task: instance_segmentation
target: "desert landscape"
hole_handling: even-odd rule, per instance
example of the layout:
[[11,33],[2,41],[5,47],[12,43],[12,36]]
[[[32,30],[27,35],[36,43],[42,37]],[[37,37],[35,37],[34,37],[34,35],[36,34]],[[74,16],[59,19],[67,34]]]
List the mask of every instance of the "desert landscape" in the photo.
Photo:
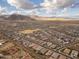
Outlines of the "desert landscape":
[[79,0],[0,0],[0,59],[79,59]]
[[[11,56],[17,57],[18,58],[13,58],[16,59],[25,59],[27,58],[24,58],[24,57],[28,55],[27,54],[30,56],[26,59],[30,59],[30,58],[33,59],[31,58],[36,59],[79,59],[79,23],[78,25],[79,21],[78,20],[74,21],[63,21],[65,20],[61,21],[52,21],[48,20],[50,21],[46,20],[47,21],[43,20],[45,21],[41,20],[37,20],[33,18],[27,16],[19,15],[14,15],[16,14],[6,17],[5,16],[0,19],[0,34],[1,32],[0,36],[1,40],[0,38],[0,58],[7,59],[11,59]],[[19,53],[15,51],[17,51],[17,49],[22,49],[26,52],[23,53],[27,53],[26,55],[25,54],[23,58],[22,58],[19,56],[20,57],[14,55],[14,53]],[[5,56],[6,50],[8,54],[9,53],[11,53],[7,56]],[[14,47],[13,49],[12,47],[13,51],[11,49],[12,45]],[[9,48],[12,52],[9,52],[8,50]],[[12,20],[15,16],[15,20],[12,21]],[[14,44],[17,44],[15,48],[14,46]],[[13,42],[14,43],[9,43],[9,42]],[[18,47],[19,46],[21,47]]]

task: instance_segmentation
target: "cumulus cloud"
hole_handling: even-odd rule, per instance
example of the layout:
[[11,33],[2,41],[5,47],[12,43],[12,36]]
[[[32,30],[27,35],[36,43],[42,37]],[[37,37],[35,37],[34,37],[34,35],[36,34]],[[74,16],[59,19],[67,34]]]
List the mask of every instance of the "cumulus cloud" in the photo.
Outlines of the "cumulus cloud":
[[15,6],[17,8],[27,9],[31,9],[35,8],[35,5],[31,2],[28,0],[7,0],[7,1],[11,6]]
[[[53,15],[51,16],[56,15],[57,16],[59,14],[64,15],[68,15],[66,14],[68,10],[68,9],[75,5],[75,1],[77,0],[44,0],[44,2],[39,5],[41,6],[40,10],[44,10],[45,12],[42,13],[49,15]],[[38,13],[40,11],[37,10],[36,12]]]
[[[27,14],[31,14],[32,13],[38,15],[45,15],[50,16],[51,14],[51,16],[55,15],[58,16],[56,15],[60,16],[64,15],[68,15],[68,9],[72,7],[73,6],[77,5],[79,3],[75,4],[75,1],[77,0],[44,0],[41,4],[40,2],[40,6],[38,6],[34,4],[32,4],[34,3],[29,0],[7,0],[8,4],[10,4],[12,6],[16,7],[17,9],[20,8],[26,10],[27,12],[26,11]],[[18,12],[21,13],[26,13],[20,11]],[[29,11],[27,11],[27,9],[31,10]],[[13,12],[12,11],[12,13],[13,13]],[[62,15],[59,15],[60,14]]]
[[46,8],[54,8],[52,9],[61,8],[65,8],[73,5],[71,4],[74,4],[75,0],[44,0],[44,2],[40,5]]
[[0,5],[0,15],[4,15],[7,14],[7,11],[5,7],[1,7]]

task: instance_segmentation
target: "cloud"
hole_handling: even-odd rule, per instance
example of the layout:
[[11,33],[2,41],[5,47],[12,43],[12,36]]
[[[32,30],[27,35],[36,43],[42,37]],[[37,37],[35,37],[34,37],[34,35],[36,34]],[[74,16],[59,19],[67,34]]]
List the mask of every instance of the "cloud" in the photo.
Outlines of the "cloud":
[[21,9],[23,10],[19,10],[15,11],[17,10],[12,11],[9,13],[10,15],[13,14],[17,14],[26,15],[30,15],[32,12],[32,10],[26,10],[28,11]]
[[[38,14],[41,13],[41,14],[45,14],[51,16],[52,15],[52,16],[55,16],[56,15],[56,16],[59,16],[60,13],[61,15],[67,15],[68,14],[68,9],[75,5],[76,2],[76,0],[45,0],[40,5],[41,7],[40,10],[43,11],[42,13],[40,11],[38,11],[38,9],[34,11],[36,11],[36,13],[38,13]],[[44,11],[43,11],[44,10]]]
[[[34,3],[29,0],[7,0],[8,4],[10,4],[12,6],[16,7],[18,10],[20,8],[25,10],[24,13],[22,9],[22,11],[14,11],[11,13],[15,13],[13,12],[18,13],[22,13],[31,14],[32,12],[32,14],[46,16],[46,15],[49,16],[64,16],[62,15],[66,16],[69,15],[68,10],[70,8],[76,5],[79,5],[79,3],[74,1],[78,1],[76,0],[45,0],[41,3],[40,4],[39,6],[38,6],[34,4],[32,4]],[[27,10],[28,10],[28,11],[27,12]]]
[[7,13],[7,11],[5,7],[1,7],[0,5],[0,15],[6,15]]
[[71,6],[72,6],[73,3],[74,5],[75,0],[44,0],[44,1],[41,5],[42,7],[47,8],[54,8],[52,9],[64,8]]
[[12,5],[10,6],[15,6],[16,8],[29,9],[34,9],[35,7],[35,5],[31,2],[28,0],[7,0],[8,4]]

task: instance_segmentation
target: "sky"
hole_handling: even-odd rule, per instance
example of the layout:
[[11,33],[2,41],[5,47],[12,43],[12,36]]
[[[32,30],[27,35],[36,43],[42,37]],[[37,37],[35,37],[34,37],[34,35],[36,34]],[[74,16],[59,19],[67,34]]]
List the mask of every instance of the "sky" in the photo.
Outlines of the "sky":
[[79,15],[79,0],[0,0],[0,15],[10,14],[17,13],[27,15],[36,15],[41,16],[54,17],[52,16],[59,17],[78,17]]

